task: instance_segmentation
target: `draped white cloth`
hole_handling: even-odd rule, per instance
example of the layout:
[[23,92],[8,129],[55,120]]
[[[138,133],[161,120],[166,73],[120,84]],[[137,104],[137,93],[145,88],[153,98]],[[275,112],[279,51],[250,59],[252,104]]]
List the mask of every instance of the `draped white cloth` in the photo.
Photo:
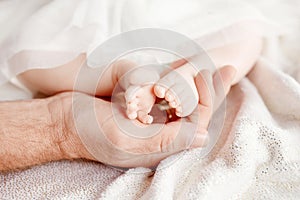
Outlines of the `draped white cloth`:
[[[193,39],[198,39],[200,44],[207,49],[214,48],[245,37],[252,32],[259,34],[273,33],[272,29],[265,29],[267,20],[270,28],[272,21],[266,19],[252,6],[234,1],[203,1],[193,0],[188,3],[182,0],[149,1],[109,0],[76,0],[72,1],[66,0],[46,0],[40,1],[32,0],[26,1],[14,0],[0,2],[2,28],[0,38],[1,43],[0,50],[0,84],[12,79],[18,74],[32,68],[50,68],[66,63],[82,53],[90,54],[97,46],[110,37],[123,32],[140,28],[152,27],[169,29],[186,35]],[[241,21],[250,21],[243,28],[231,25]],[[213,39],[201,38],[215,32]],[[260,25],[260,29],[251,27]]]
[[[60,0],[56,1],[30,1],[26,11],[22,11],[26,1],[0,1],[0,22],[5,23],[19,13],[20,18],[13,20],[17,25],[7,25],[7,30],[1,34],[0,57],[0,80],[1,84],[0,98],[4,100],[30,97],[5,82],[12,79],[18,74],[27,69],[53,67],[67,62],[82,52],[90,53],[96,46],[112,35],[125,31],[143,27],[158,27],[171,29],[185,34],[201,43],[207,49],[217,47],[246,36],[249,29],[244,33],[234,28],[223,28],[247,20],[263,23],[265,29],[255,33],[262,34],[266,39],[263,54],[250,74],[230,90],[227,100],[227,115],[221,137],[212,152],[205,159],[199,159],[200,149],[186,151],[170,157],[161,163],[154,175],[148,169],[138,168],[123,172],[94,162],[74,161],[54,162],[17,172],[0,174],[0,199],[93,199],[97,198],[110,199],[230,199],[300,199],[300,88],[299,31],[300,8],[298,1],[288,1],[284,3],[277,1],[246,2],[218,1],[124,1],[67,1]],[[201,39],[211,34],[221,37],[209,42]],[[281,26],[280,31],[272,26],[276,23]]]

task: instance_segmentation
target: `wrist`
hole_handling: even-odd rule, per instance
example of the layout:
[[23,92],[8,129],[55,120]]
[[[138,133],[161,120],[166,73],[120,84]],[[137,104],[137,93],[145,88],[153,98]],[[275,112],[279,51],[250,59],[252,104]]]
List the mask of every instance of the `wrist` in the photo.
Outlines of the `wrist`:
[[0,102],[0,149],[0,170],[8,170],[21,169],[26,167],[51,161],[65,159],[57,142],[60,134],[61,126],[59,114],[54,114],[59,110],[58,107],[53,106],[54,98],[50,97],[51,98],[18,101]]
[[54,145],[59,148],[62,159],[77,159],[82,158],[89,159],[93,160],[93,158],[85,148],[80,139],[77,133],[73,117],[72,106],[72,100],[73,92],[69,92],[67,93],[62,93],[50,98],[53,98],[49,103],[49,107],[51,118],[53,124],[57,124],[57,130],[54,135],[53,140]]

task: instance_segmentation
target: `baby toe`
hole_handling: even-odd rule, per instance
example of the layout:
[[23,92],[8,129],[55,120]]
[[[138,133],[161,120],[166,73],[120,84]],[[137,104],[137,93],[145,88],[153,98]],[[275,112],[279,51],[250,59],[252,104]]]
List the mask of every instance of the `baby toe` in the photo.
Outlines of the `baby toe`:
[[169,101],[169,106],[172,108],[176,108],[178,105],[177,101],[175,100],[170,102]]
[[179,117],[183,116],[182,115],[182,108],[183,107],[180,106],[176,107],[176,109],[175,114]]
[[168,102],[171,102],[175,100],[175,96],[173,94],[169,89],[166,93],[165,98]]
[[150,115],[148,114],[144,115],[146,114],[141,114],[143,115],[138,116],[138,118],[142,123],[147,124],[151,124],[153,121],[153,117]]
[[127,112],[127,115],[129,119],[136,119],[137,117],[137,112]]
[[154,91],[155,95],[159,98],[164,98],[165,96],[166,90],[163,86],[157,85],[154,86]]

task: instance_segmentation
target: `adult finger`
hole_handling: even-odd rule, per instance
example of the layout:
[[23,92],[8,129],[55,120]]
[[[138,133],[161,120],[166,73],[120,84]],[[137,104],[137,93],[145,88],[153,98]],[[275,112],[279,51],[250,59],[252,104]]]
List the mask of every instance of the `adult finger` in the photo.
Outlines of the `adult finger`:
[[199,128],[199,127],[196,123],[192,122],[188,122],[183,119],[175,122],[168,123],[162,131],[161,136],[161,152],[168,152],[173,153],[193,147],[197,146],[198,147],[204,146],[207,142],[207,132],[205,129]]
[[209,70],[201,70],[195,78],[195,82],[199,97],[199,102],[198,109],[197,113],[193,113],[195,114],[199,114],[195,117],[198,119],[197,122],[199,127],[204,128],[206,129],[209,123],[212,114],[213,108],[213,104],[215,96],[215,92],[213,86],[212,74],[211,74]]
[[218,71],[217,70],[213,76],[213,84],[216,97],[215,98],[214,107],[214,111],[216,110],[225,98],[228,92],[235,77],[236,71],[236,69],[232,66],[228,65],[221,68]]
[[212,81],[212,75],[209,70],[201,70],[195,78],[195,82],[199,97],[199,104],[204,105],[202,106],[210,107],[212,104],[214,97],[214,91]]

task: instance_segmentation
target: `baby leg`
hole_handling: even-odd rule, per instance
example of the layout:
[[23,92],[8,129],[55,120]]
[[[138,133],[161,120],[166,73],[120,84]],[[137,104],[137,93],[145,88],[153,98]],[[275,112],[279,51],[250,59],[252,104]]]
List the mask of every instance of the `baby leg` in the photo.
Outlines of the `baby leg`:
[[190,64],[186,64],[170,72],[162,78],[155,84],[154,88],[154,92],[157,97],[161,98],[165,98],[165,100],[169,102],[169,106],[175,108],[177,117],[185,117],[189,115],[193,112],[197,105],[199,100],[197,89],[194,82],[194,78],[197,74],[198,71]]

